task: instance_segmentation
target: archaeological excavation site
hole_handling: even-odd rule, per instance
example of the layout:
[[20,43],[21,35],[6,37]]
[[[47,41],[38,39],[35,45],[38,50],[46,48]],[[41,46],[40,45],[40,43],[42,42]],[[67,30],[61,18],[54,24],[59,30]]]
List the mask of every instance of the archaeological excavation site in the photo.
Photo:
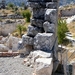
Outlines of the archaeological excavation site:
[[75,1],[73,0],[0,0],[0,75],[75,75]]

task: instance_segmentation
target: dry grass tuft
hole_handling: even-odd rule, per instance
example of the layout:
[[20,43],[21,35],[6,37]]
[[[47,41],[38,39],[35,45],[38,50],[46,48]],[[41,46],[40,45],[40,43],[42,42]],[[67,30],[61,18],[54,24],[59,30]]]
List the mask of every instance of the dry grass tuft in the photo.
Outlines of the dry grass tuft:
[[75,22],[73,22],[67,25],[68,29],[72,34],[75,39]]

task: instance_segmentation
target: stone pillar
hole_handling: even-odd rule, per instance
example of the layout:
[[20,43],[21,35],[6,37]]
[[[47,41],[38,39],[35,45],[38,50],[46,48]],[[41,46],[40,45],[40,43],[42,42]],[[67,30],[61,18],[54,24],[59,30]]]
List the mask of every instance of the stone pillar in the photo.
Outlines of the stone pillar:
[[[35,63],[35,75],[51,75],[53,70],[53,72],[56,71],[58,64],[58,56],[57,52],[58,48],[57,37],[57,25],[58,13],[57,15],[58,11],[58,1],[56,0],[28,0],[29,5],[32,9],[32,14],[31,25],[28,26],[27,34],[24,36],[22,38],[23,45],[26,47],[28,45],[33,46],[33,50],[36,50],[37,56],[37,57],[34,63]],[[49,53],[53,56],[47,58],[47,57],[42,56],[44,57],[39,56],[38,51],[38,50],[42,51],[41,55],[44,51],[45,53]],[[34,56],[34,51],[33,54]],[[41,64],[41,68],[40,66]],[[47,61],[49,62],[46,62]]]

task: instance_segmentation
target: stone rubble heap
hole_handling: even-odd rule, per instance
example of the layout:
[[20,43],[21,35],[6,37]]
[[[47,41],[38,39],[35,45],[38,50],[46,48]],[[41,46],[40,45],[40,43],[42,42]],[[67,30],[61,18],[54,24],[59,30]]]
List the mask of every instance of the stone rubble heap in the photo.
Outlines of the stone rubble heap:
[[22,41],[19,42],[18,47],[19,49],[23,50],[24,54],[26,54],[30,52],[29,57],[28,55],[28,59],[25,59],[26,64],[27,64],[34,67],[35,71],[34,69],[34,74],[37,75],[51,75],[53,70],[53,72],[56,71],[58,64],[58,54],[57,49],[58,51],[57,35],[57,20],[58,2],[57,0],[51,0],[53,1],[49,0],[28,0],[29,5],[32,9],[32,14],[31,25],[28,26],[28,29],[27,34],[23,35],[22,37]]

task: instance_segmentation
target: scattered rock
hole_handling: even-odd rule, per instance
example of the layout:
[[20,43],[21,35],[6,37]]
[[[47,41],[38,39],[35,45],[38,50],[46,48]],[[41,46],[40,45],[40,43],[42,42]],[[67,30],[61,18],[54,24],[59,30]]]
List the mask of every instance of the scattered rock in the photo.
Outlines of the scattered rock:
[[25,64],[28,60],[26,57],[24,60],[24,62]]
[[9,49],[3,44],[0,44],[0,52],[8,52]]
[[6,46],[13,51],[18,51],[18,42],[22,39],[15,37],[14,38],[11,34],[9,37],[9,38],[6,43]]
[[8,37],[2,37],[1,41],[0,39],[0,44],[6,44],[6,43],[8,39]]
[[30,53],[30,57],[34,58],[35,59],[37,57],[44,58],[48,58],[52,57],[52,53],[48,53],[40,50],[35,50],[37,51],[34,51]]

